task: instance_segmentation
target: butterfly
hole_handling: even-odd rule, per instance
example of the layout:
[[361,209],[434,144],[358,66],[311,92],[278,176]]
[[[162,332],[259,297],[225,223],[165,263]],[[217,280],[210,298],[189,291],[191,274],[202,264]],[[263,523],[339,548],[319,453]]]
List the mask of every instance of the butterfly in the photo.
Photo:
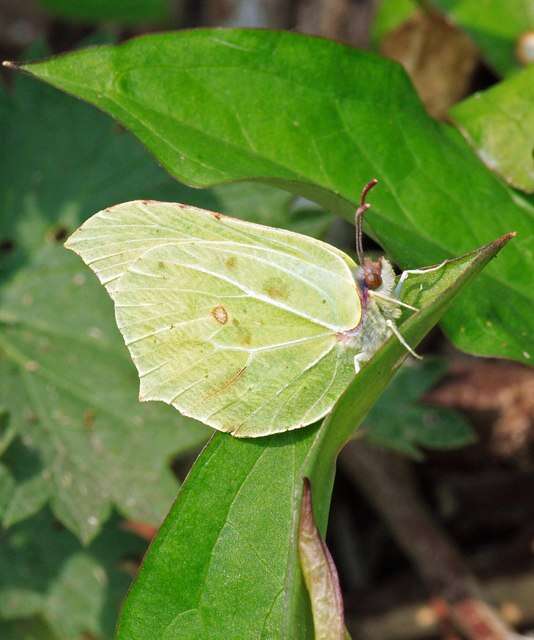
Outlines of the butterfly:
[[132,201],[93,214],[64,244],[78,254],[94,272],[113,299],[117,324],[140,377],[140,401],[157,400],[171,404],[183,414],[238,437],[255,437],[303,427],[325,417],[362,366],[393,334],[413,353],[394,324],[403,306],[415,310],[399,300],[399,289],[409,272],[404,272],[397,285],[392,265],[384,258],[374,261],[364,256],[362,244],[362,220],[367,209],[366,196],[377,181],[373,180],[363,189],[356,215],[357,262],[340,250],[314,238],[237,219],[186,205],[153,201]]

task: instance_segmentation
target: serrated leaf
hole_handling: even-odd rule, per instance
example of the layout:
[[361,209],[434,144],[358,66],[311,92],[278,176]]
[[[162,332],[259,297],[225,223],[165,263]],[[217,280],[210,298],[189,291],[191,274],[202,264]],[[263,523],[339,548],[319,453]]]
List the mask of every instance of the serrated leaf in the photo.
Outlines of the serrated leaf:
[[103,640],[111,638],[119,604],[125,593],[131,578],[126,569],[128,563],[144,549],[144,543],[138,538],[119,529],[116,519],[110,523],[89,547],[82,548],[73,535],[64,529],[45,511],[38,516],[3,532],[0,548],[0,618],[13,621],[10,626],[20,632],[20,638],[44,640],[46,627],[35,622],[19,620],[40,616],[50,630],[50,635],[58,640],[70,640],[81,637],[84,633]]
[[[486,60],[499,74],[506,75],[520,68],[521,61],[517,54],[519,42],[522,36],[534,28],[534,3],[530,0],[430,0],[430,4],[441,11],[455,24],[466,31],[480,49]],[[421,4],[415,0],[383,0],[380,5],[373,28],[375,40],[379,40],[387,33],[398,26],[416,12]]]
[[61,17],[78,21],[84,21],[99,22],[109,20],[114,20],[129,23],[136,23],[150,21],[161,21],[169,16],[169,0],[75,0],[40,0],[41,4],[50,12]]
[[534,227],[534,213],[481,164],[458,132],[427,117],[404,72],[396,64],[336,43],[291,33],[244,30],[199,30],[146,36],[116,47],[93,48],[24,67],[27,71],[108,111],[133,131],[174,175],[196,186],[242,179],[260,179],[313,199],[335,212],[352,220],[359,185],[375,174],[383,184],[373,195],[374,213],[368,217],[372,232],[402,267],[419,267],[468,250],[504,232],[514,230],[521,236],[497,264],[490,266],[471,288],[460,296],[444,321],[444,328],[458,346],[472,353],[506,356],[527,362],[534,352],[531,274],[534,258],[527,249]]
[[451,111],[452,119],[476,151],[482,161],[511,185],[530,193],[534,192],[534,65],[485,91],[476,94],[455,106]]
[[[264,637],[300,640],[313,638],[313,626],[298,560],[297,535],[304,477],[310,478],[314,488],[314,515],[321,536],[325,533],[336,456],[386,386],[406,355],[405,348],[391,338],[355,378],[330,415],[321,425],[258,439],[238,439],[222,433],[216,434],[198,458],[181,490],[177,500],[145,558],[143,565],[124,605],[117,632],[117,640],[179,640]],[[439,319],[454,296],[472,279],[507,241],[503,239],[472,254],[452,262],[442,269],[408,279],[404,301],[418,306],[420,311],[400,324],[400,331],[415,345]]]
[[[12,423],[28,448],[37,452],[43,470],[18,487],[18,509],[27,508],[29,496],[39,496],[37,507],[47,498],[59,519],[84,541],[90,540],[107,518],[113,503],[129,518],[158,524],[168,507],[178,486],[167,464],[172,455],[198,445],[207,435],[204,427],[159,404],[143,405],[138,403],[136,375],[114,323],[111,304],[95,279],[88,276],[79,260],[70,256],[61,246],[45,248],[0,291],[0,378],[0,402],[9,409]],[[18,519],[13,507],[8,508],[9,522]]]
[[423,458],[420,447],[432,449],[446,449],[460,447],[473,442],[474,438],[473,430],[464,418],[456,412],[421,403],[421,398],[432,386],[436,384],[445,372],[444,364],[438,361],[426,360],[421,363],[411,363],[400,370],[389,387],[369,413],[365,420],[365,435],[372,443],[391,448],[417,459]]

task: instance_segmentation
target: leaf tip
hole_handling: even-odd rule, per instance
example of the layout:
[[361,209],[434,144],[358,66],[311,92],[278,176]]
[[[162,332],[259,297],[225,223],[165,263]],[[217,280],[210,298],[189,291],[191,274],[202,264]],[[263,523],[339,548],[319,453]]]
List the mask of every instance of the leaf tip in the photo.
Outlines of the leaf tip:
[[17,70],[21,67],[21,65],[13,61],[5,60],[3,61],[2,62],[2,66],[6,68]]

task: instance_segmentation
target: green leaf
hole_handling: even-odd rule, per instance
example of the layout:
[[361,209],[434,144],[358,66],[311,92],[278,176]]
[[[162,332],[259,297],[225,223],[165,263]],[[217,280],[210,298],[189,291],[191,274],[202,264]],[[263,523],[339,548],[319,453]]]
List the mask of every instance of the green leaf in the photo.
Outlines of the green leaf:
[[452,119],[486,165],[511,185],[530,193],[534,192],[534,66],[531,66],[484,92],[476,94],[455,106],[451,112]]
[[39,616],[50,629],[50,635],[58,640],[70,640],[81,637],[84,632],[102,640],[111,638],[119,605],[128,587],[131,577],[127,572],[128,561],[143,551],[145,544],[132,534],[120,530],[115,518],[89,547],[83,548],[72,534],[62,528],[47,511],[2,533],[2,544],[0,548],[0,619],[13,620],[12,627],[19,628],[21,635],[15,637],[39,640],[46,638],[44,625],[33,628],[38,623],[18,620]]
[[521,238],[457,300],[444,322],[445,330],[458,346],[472,353],[505,356],[528,362],[534,352],[531,274],[534,258],[527,249],[534,227],[534,213],[481,164],[457,131],[428,117],[399,65],[330,41],[290,33],[247,30],[199,30],[146,36],[115,47],[98,47],[23,67],[31,73],[108,111],[133,131],[174,175],[195,186],[247,179],[262,180],[310,198],[351,220],[360,186],[375,174],[382,184],[372,195],[373,213],[368,218],[373,234],[402,267],[419,267],[471,249],[504,232],[516,230]]
[[61,17],[78,21],[84,21],[97,22],[109,20],[114,20],[127,23],[132,23],[161,21],[169,16],[169,0],[75,0],[40,0],[41,4],[50,12]]
[[[517,56],[517,47],[522,35],[534,30],[534,13],[532,0],[430,0],[430,4],[445,14],[450,20],[468,33],[479,48],[488,63],[501,75],[506,75],[520,68],[520,61]],[[398,26],[412,15],[421,3],[414,0],[382,0],[373,29],[375,40],[379,40],[388,32]]]
[[445,372],[445,366],[441,361],[426,360],[421,363],[411,363],[400,370],[389,387],[369,413],[365,420],[365,433],[368,440],[377,445],[388,447],[418,459],[424,457],[418,447],[433,449],[446,449],[460,447],[473,442],[474,434],[469,424],[461,415],[453,411],[421,403],[421,398],[432,386],[436,384]]
[[111,304],[96,281],[86,273],[81,262],[57,246],[45,248],[0,291],[0,376],[3,382],[0,388],[0,403],[9,409],[13,426],[21,436],[25,445],[37,453],[41,468],[19,486],[14,495],[14,504],[7,508],[8,522],[13,522],[39,507],[48,498],[57,516],[84,541],[91,539],[98,531],[114,503],[128,517],[157,524],[165,514],[176,490],[176,481],[167,464],[172,455],[198,445],[207,435],[202,426],[159,404],[140,405],[137,399],[136,374],[114,324]]
[[[308,601],[298,564],[297,535],[304,477],[310,477],[314,490],[315,520],[321,534],[325,533],[336,456],[386,386],[406,355],[406,351],[396,339],[390,339],[357,376],[323,424],[259,439],[238,439],[222,433],[215,435],[197,460],[181,490],[176,502],[145,558],[143,565],[124,605],[117,633],[117,640],[176,640],[256,637],[273,638],[312,639],[313,631]],[[400,324],[400,331],[415,345],[439,319],[453,298],[507,241],[503,239],[475,253],[451,262],[440,270],[407,279],[404,299],[421,310]]]

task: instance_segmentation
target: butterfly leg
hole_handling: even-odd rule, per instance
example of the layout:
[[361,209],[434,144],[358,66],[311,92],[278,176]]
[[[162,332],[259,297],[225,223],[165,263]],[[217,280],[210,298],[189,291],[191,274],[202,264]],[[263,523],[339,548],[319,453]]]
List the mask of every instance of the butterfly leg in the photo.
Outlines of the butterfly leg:
[[395,288],[394,292],[395,296],[400,296],[401,291],[404,283],[410,275],[415,274],[423,274],[435,271],[438,271],[449,261],[445,260],[436,266],[423,269],[416,269],[403,271]]
[[387,318],[386,324],[405,349],[412,355],[417,359],[422,360],[422,356],[416,353],[412,348],[406,341],[402,335],[393,321]]
[[361,369],[361,364],[369,359],[369,356],[367,352],[363,351],[354,356],[354,364],[355,374],[358,374]]

